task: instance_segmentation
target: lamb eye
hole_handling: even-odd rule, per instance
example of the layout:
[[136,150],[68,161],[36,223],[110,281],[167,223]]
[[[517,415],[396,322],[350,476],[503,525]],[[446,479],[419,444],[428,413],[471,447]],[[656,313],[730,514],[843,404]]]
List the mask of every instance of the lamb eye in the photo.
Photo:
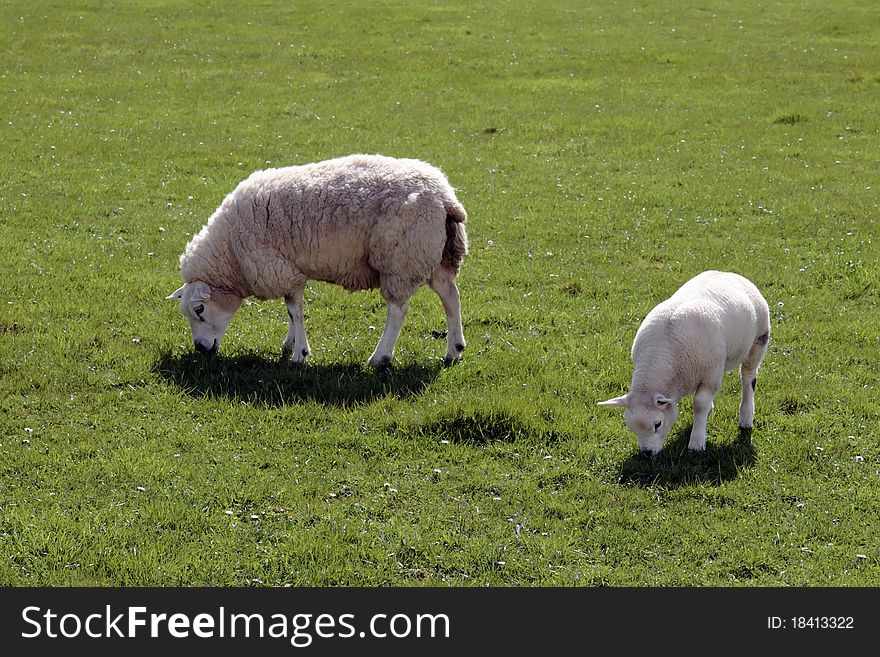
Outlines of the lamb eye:
[[662,421],[656,421],[654,424],[654,432],[656,433],[662,425]]
[[192,309],[195,313],[199,318],[199,319],[203,319],[201,316],[204,311],[204,306],[203,304],[200,304]]

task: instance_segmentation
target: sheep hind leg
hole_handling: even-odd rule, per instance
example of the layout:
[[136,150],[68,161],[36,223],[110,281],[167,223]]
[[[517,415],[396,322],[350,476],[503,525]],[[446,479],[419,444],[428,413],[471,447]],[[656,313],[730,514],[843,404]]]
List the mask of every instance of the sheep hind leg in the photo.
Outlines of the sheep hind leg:
[[740,369],[742,392],[742,399],[739,412],[739,426],[743,429],[749,429],[753,426],[754,418],[754,399],[759,367],[767,348],[769,335],[763,334],[755,342],[746,358],[741,365]]
[[290,356],[293,364],[304,364],[310,353],[310,348],[305,331],[303,313],[303,304],[304,288],[298,288],[291,294],[285,297],[285,303],[287,307],[289,319],[288,334],[282,346],[282,357]]
[[373,366],[379,368],[389,365],[393,355],[395,346],[399,337],[408,308],[408,298],[401,303],[397,303],[387,300],[387,320],[380,339],[368,362]]
[[454,274],[445,268],[440,267],[434,273],[429,281],[429,285],[440,298],[445,312],[447,327],[447,348],[444,362],[448,365],[459,361],[466,344],[463,334],[459,292],[455,280]]

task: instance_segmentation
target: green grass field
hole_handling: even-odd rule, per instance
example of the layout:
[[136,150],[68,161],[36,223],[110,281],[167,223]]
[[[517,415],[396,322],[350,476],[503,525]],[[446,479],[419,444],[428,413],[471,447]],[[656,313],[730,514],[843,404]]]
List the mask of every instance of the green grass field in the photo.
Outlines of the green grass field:
[[[0,487],[0,585],[52,585],[868,586],[880,585],[880,404],[875,371],[880,355],[877,224],[880,187],[880,6],[855,0],[673,3],[645,0],[462,2],[190,2],[142,0],[119,3],[0,1]],[[322,282],[309,284],[305,311],[313,358],[301,370],[279,361],[287,314],[281,301],[248,303],[235,316],[218,358],[204,359],[193,351],[187,322],[164,296],[180,285],[177,257],[227,193],[254,169],[320,160],[355,151],[420,158],[444,169],[468,211],[471,248],[459,278],[468,348],[460,365],[444,369],[443,308],[427,287],[413,298],[391,372],[375,373],[365,365],[386,318],[379,292],[351,294]],[[620,413],[595,403],[626,391],[632,370],[628,352],[641,317],[690,277],[706,268],[738,271],[756,282],[771,305],[772,339],[761,373],[751,438],[737,430],[738,375],[729,374],[710,419],[708,452],[688,454],[689,402],[659,459],[643,461]]]

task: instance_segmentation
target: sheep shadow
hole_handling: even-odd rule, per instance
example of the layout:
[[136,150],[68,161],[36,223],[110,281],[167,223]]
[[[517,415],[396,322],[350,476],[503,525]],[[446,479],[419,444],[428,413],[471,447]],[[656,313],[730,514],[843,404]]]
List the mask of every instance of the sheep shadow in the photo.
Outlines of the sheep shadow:
[[716,444],[710,437],[704,452],[700,453],[690,452],[687,448],[691,427],[682,427],[657,456],[652,458],[636,453],[622,463],[619,473],[619,483],[644,487],[659,485],[669,488],[705,484],[717,486],[738,476],[741,470],[754,464],[758,458],[751,440],[752,429],[740,429],[737,438],[732,442]]
[[344,364],[310,364],[303,366],[292,365],[285,359],[267,359],[260,355],[218,356],[206,356],[194,353],[179,354],[163,353],[152,370],[163,379],[183,389],[187,394],[195,397],[226,398],[249,404],[278,407],[310,401],[333,407],[348,407],[371,402],[390,395],[400,399],[410,398],[421,394],[438,375],[444,365],[439,361],[430,365],[412,364],[377,371],[366,365],[350,363]]
[[392,431],[407,431],[414,435],[475,447],[482,447],[495,443],[512,443],[522,440],[538,442],[542,444],[552,444],[569,438],[555,430],[531,423],[515,415],[502,410],[474,410],[466,412],[455,412],[443,415],[427,423],[414,427],[409,425],[399,427],[395,425],[390,427]]

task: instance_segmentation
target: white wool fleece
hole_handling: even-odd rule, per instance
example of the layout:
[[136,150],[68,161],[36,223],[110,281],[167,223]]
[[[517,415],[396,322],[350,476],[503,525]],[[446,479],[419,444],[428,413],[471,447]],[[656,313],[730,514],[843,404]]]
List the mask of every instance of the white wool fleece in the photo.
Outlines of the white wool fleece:
[[[379,288],[389,307],[389,324],[379,351],[370,358],[373,362],[389,360],[411,295],[426,282],[440,295],[449,322],[447,359],[457,360],[463,347],[458,292],[454,280],[468,247],[464,224],[468,216],[443,173],[425,162],[374,155],[352,155],[321,162],[254,172],[229,194],[199,233],[191,239],[180,259],[180,271],[185,283],[205,282],[216,299],[218,293],[240,299],[251,296],[263,299],[286,297],[292,323],[285,349],[300,341],[293,359],[298,362],[306,357],[308,348],[302,323],[302,290],[309,279],[339,284],[350,291]],[[204,349],[217,349],[224,326],[206,343]],[[185,306],[187,296],[182,287],[175,295]],[[185,310],[194,328],[198,317]]]
[[735,273],[706,271],[689,280],[672,295],[649,312],[637,331],[632,349],[634,369],[629,393],[600,404],[624,406],[626,423],[636,435],[642,451],[657,454],[678,414],[678,400],[694,392],[694,421],[689,444],[690,450],[705,450],[707,421],[725,372],[740,366],[743,395],[740,411],[740,427],[751,428],[754,415],[754,395],[758,368],[766,350],[769,337],[769,308],[761,293],[749,280]]
[[397,302],[410,297],[440,264],[446,237],[446,213],[463,222],[467,216],[442,172],[422,161],[371,155],[354,155],[316,163],[254,172],[230,193],[202,230],[192,239],[181,258],[181,274],[185,281],[205,280],[249,296],[265,299],[276,298],[310,279],[339,284],[351,291],[381,287],[384,298]]

